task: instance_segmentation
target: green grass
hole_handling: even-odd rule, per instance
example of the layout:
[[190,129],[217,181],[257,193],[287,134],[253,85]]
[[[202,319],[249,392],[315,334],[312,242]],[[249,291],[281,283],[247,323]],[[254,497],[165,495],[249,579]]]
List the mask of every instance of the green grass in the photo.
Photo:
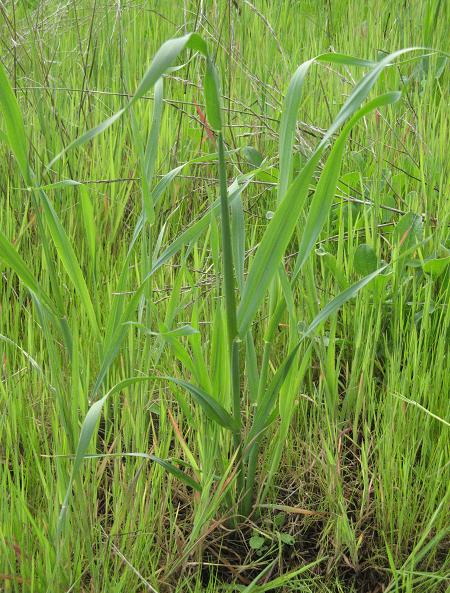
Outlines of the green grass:
[[[0,5],[1,60],[19,103],[8,92],[8,81],[0,77],[0,231],[0,345],[2,357],[1,421],[0,589],[7,591],[168,591],[441,592],[448,586],[449,420],[449,321],[448,91],[446,3],[421,0],[393,7],[389,2],[210,2],[118,3],[80,2],[65,4],[54,1]],[[168,39],[196,30],[205,40],[220,77],[223,110],[218,114],[214,71],[192,49],[206,50],[199,40],[176,60],[179,67],[153,86],[182,47],[174,41],[147,71],[159,47]],[[350,95],[358,80],[379,68],[381,74],[368,99],[365,115],[346,130],[340,110],[344,104],[359,108]],[[348,55],[375,62],[400,48],[427,46],[441,51],[423,58],[423,51],[404,54],[383,70],[370,62],[357,64]],[[110,127],[82,136],[125,107]],[[296,67],[321,54],[328,54],[310,66]],[[327,128],[333,148],[322,145]]]

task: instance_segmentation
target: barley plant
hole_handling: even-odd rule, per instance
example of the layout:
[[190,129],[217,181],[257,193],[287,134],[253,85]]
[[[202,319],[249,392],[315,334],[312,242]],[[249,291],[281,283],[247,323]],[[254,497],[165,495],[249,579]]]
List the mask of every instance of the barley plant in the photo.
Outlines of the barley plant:
[[[446,3],[422,0],[401,7],[397,16],[388,2],[368,2],[367,6],[297,3],[177,1],[104,6],[92,1],[63,4],[48,2],[1,4],[0,124],[2,199],[0,238],[2,277],[0,342],[2,347],[1,436],[0,588],[9,591],[172,591],[439,592],[448,587],[448,464],[449,326],[450,264],[447,137]],[[172,18],[182,20],[184,32],[173,26]],[[289,28],[298,18],[301,36]]]

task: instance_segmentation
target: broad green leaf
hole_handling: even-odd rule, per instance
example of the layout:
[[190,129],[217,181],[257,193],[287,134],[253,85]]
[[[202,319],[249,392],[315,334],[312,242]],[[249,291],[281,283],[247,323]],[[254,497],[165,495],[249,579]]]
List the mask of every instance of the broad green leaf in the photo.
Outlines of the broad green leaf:
[[309,183],[321,154],[320,152],[309,160],[301,172],[290,186],[286,194],[274,214],[268,225],[249,270],[238,309],[238,325],[239,335],[244,338],[252,323],[271,282],[276,274],[286,249],[296,226],[298,218],[303,207],[308,193]]
[[445,257],[439,258],[431,258],[424,261],[423,266],[423,271],[431,275],[432,277],[437,278],[443,273],[450,264],[450,255]]
[[159,49],[156,53],[149,68],[140,83],[135,93],[130,102],[132,104],[142,97],[153,87],[156,82],[172,65],[184,49],[192,49],[200,52],[206,57],[208,53],[206,44],[199,34],[195,33],[189,33],[181,37],[170,39],[161,45]]
[[280,123],[279,157],[280,161],[280,169],[278,189],[278,201],[282,200],[291,182],[292,154],[296,129],[297,117],[304,80],[313,60],[309,60],[298,67],[291,79],[283,105]]
[[378,263],[378,259],[376,254],[371,246],[367,244],[360,244],[357,248],[354,254],[353,264],[356,273],[362,275],[367,275],[373,272],[377,267]]
[[296,540],[294,536],[288,533],[282,533],[284,532],[280,533],[279,534],[279,535],[281,542],[285,544],[290,546],[294,545]]
[[245,159],[254,167],[258,168],[262,166],[264,160],[262,155],[258,150],[251,146],[247,146],[242,149],[242,153]]
[[251,403],[255,403],[257,399],[259,380],[260,380],[259,375],[257,356],[253,335],[251,331],[248,331],[246,338],[245,354],[246,370],[246,374],[250,399]]
[[[237,284],[240,290],[242,290],[244,283],[244,271],[245,249],[245,220],[243,206],[241,196],[242,192],[240,191],[235,194],[235,199],[229,200],[231,212],[232,245]],[[238,189],[240,185],[236,184],[232,184],[230,188],[234,186]]]
[[149,455],[149,459],[157,463],[176,478],[198,492],[203,491],[199,483],[184,472],[168,461],[160,458],[153,455]]
[[421,242],[423,235],[423,225],[421,216],[413,212],[410,212],[401,217],[394,230],[393,237],[394,244],[402,251],[408,250],[416,244]]
[[316,61],[349,66],[356,66],[360,67],[371,68],[377,65],[377,62],[358,58],[356,57],[340,53],[336,53],[331,53],[323,54],[317,57]]
[[249,543],[250,547],[254,550],[260,550],[266,542],[266,539],[260,535],[259,534],[255,534],[249,539]]

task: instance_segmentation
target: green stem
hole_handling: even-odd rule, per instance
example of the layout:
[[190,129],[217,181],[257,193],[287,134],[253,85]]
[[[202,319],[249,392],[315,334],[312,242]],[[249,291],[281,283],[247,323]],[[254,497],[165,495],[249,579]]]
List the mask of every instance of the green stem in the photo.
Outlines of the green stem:
[[254,489],[259,448],[259,443],[257,439],[254,443],[249,454],[245,494],[242,505],[242,514],[245,516],[249,516],[251,511],[254,497]]
[[220,189],[221,211],[221,224],[223,257],[224,279],[224,286],[227,326],[230,349],[235,338],[238,334],[237,329],[237,322],[235,292],[235,284],[233,266],[231,231],[230,215],[229,210],[227,184],[226,167],[223,137],[221,132],[218,133],[218,160]]
[[[285,309],[285,301],[278,299],[271,293],[271,297],[276,302],[272,302],[270,321],[264,337],[264,348],[258,388],[257,405],[260,406],[266,389],[271,348],[275,333]],[[258,437],[251,446],[248,455],[248,468],[245,489],[245,496],[243,502],[242,509],[243,515],[248,515],[251,511],[255,487],[256,472],[260,440]]]
[[236,463],[238,468],[237,475],[237,490],[239,498],[243,495],[245,483],[244,476],[242,449],[242,428],[240,402],[240,341],[238,337],[236,337],[232,344],[231,355],[232,392],[233,408],[233,415],[236,422],[237,428],[233,435],[234,445],[237,452]]
[[[234,435],[234,445],[237,451],[237,457],[236,462],[239,467],[242,463],[242,430],[240,396],[240,340],[238,335],[235,290],[235,283],[233,263],[230,216],[228,198],[226,167],[223,134],[218,132],[218,160],[221,208],[221,223],[223,258],[224,290],[228,339],[228,350],[230,358],[230,364],[232,384],[232,413],[236,423],[236,429]],[[244,482],[243,477],[243,470],[241,466],[237,474],[237,483],[238,495],[242,494]]]

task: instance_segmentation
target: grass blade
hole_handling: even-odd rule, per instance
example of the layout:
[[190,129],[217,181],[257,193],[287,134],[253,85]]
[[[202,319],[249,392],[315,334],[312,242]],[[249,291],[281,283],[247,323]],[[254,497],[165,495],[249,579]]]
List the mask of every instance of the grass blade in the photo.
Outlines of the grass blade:
[[44,191],[40,190],[39,194],[43,207],[44,217],[55,245],[58,254],[80,298],[95,335],[98,340],[100,339],[100,332],[94,307],[87,287],[86,282],[73,247],[50,201]]
[[279,157],[280,162],[278,167],[280,168],[278,190],[278,201],[280,202],[284,196],[291,182],[292,154],[297,122],[297,114],[299,107],[304,80],[309,69],[314,61],[310,60],[299,66],[291,79],[283,105],[282,113],[280,122]]
[[249,329],[271,282],[277,272],[281,261],[295,228],[301,211],[305,203],[308,192],[310,180],[320,157],[320,151],[315,156],[309,160],[301,172],[290,186],[284,198],[278,207],[264,234],[249,271],[240,302],[237,316],[239,335],[243,338]]
[[23,259],[11,243],[0,230],[0,259],[4,261],[17,275],[31,293],[44,305],[52,312],[56,315],[58,315],[57,308],[46,293],[41,288],[38,282]]
[[83,459],[95,459],[112,458],[116,457],[121,458],[126,457],[146,459],[156,463],[165,469],[169,473],[179,480],[198,492],[203,491],[199,483],[166,459],[161,458],[152,454],[137,452],[121,452],[119,453],[93,454],[86,454]]
[[55,156],[47,166],[47,168],[51,168],[67,151],[80,146],[88,142],[102,133],[122,117],[133,105],[138,100],[146,94],[172,65],[184,49],[193,49],[199,51],[207,58],[208,54],[206,44],[202,38],[196,33],[191,33],[182,37],[170,39],[162,45],[155,55],[149,68],[140,83],[135,93],[125,106],[109,118],[90,130],[83,134],[72,142]]
[[27,143],[24,125],[22,115],[17,101],[8,78],[1,63],[0,64],[0,105],[6,125],[6,131],[5,135],[18,163],[23,177],[26,183],[30,186],[30,173],[28,164]]
[[[358,83],[311,157],[295,180],[290,186],[267,228],[251,266],[238,310],[238,325],[240,337],[244,335],[250,326],[281,261],[286,248],[290,240],[306,197],[308,186],[316,165],[325,147],[333,135],[345,121],[353,115],[365,99],[382,72],[395,58],[414,49],[404,49],[389,55],[381,61]],[[332,58],[327,54],[316,59],[320,61],[328,61]],[[331,174],[326,183],[332,180]]]
[[58,520],[57,529],[57,536],[60,536],[64,527],[66,517],[71,496],[73,483],[78,476],[82,463],[85,457],[104,405],[110,396],[134,384],[148,381],[154,379],[154,377],[134,377],[122,381],[118,383],[112,388],[100,399],[93,404],[87,413],[82,425],[69,483]]
[[194,399],[202,408],[208,418],[223,427],[234,432],[236,429],[236,424],[234,418],[212,397],[199,387],[195,386],[188,382],[172,377],[165,376],[159,378],[168,380],[185,389],[191,394]]
[[307,219],[304,228],[292,280],[294,282],[311,252],[327,218],[333,201],[340,172],[346,142],[353,127],[360,119],[376,109],[397,102],[402,94],[398,92],[392,92],[380,96],[369,102],[355,114],[345,126],[335,143],[331,151],[317,185],[308,213]]

